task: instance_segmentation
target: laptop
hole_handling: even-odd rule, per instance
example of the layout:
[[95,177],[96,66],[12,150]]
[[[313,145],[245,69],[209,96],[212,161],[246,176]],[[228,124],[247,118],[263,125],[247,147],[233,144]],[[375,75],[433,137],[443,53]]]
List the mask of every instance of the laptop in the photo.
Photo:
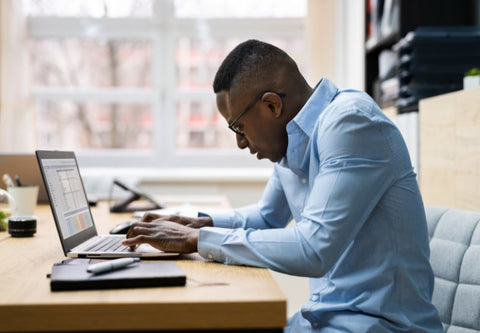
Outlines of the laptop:
[[110,258],[133,257],[151,258],[171,256],[178,256],[180,253],[165,252],[158,250],[148,244],[141,244],[133,251],[122,245],[121,241],[125,239],[126,235],[98,235],[90,209],[75,155],[73,151],[36,151],[38,163],[49,199],[51,209],[64,253],[67,257],[90,258]]
[[[23,185],[39,185],[38,202],[41,203],[48,203],[48,197],[45,189],[40,171],[37,164],[35,154],[24,152],[0,152],[0,176],[6,173],[10,175],[13,180],[15,176],[18,175]],[[0,187],[5,189],[6,185],[1,182],[0,181]]]

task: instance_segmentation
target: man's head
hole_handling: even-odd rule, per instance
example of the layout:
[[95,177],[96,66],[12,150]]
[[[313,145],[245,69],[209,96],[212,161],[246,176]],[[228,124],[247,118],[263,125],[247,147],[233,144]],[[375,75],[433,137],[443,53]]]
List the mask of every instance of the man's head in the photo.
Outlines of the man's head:
[[220,112],[236,135],[238,147],[242,149],[249,147],[251,154],[257,154],[258,159],[267,158],[273,162],[278,161],[285,155],[288,143],[286,125],[298,112],[311,94],[311,89],[306,82],[293,59],[280,49],[272,45],[255,40],[249,40],[238,45],[224,60],[216,74],[213,87],[217,97],[217,106]]

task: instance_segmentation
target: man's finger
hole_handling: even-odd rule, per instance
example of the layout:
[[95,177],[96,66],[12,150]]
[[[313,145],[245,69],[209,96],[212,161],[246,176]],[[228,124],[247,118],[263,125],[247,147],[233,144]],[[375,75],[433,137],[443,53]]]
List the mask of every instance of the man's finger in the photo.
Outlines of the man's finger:
[[133,237],[133,236],[137,235],[139,230],[143,230],[145,232],[151,228],[155,227],[154,226],[154,225],[148,222],[134,222],[130,227],[130,228],[127,233],[127,238]]
[[131,247],[146,242],[146,235],[141,234],[134,237],[128,238],[122,241],[122,245]]
[[154,220],[162,217],[162,215],[151,213],[145,213],[142,218],[142,221],[145,222],[150,222]]

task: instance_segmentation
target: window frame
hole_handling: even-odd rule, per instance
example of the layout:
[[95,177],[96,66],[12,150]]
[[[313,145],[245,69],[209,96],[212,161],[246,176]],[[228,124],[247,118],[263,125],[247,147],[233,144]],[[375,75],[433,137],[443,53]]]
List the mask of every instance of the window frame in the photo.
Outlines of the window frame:
[[[121,149],[106,149],[100,150],[90,149],[80,150],[75,152],[84,167],[105,167],[119,165],[126,167],[253,167],[271,166],[268,161],[259,161],[251,157],[247,152],[234,149],[203,148],[199,149],[176,149],[175,126],[170,126],[176,122],[176,102],[182,100],[214,100],[215,96],[211,89],[201,89],[186,91],[179,90],[167,82],[175,82],[175,56],[177,40],[182,37],[198,37],[198,24],[207,23],[212,38],[269,38],[296,37],[305,35],[304,18],[174,18],[173,0],[154,2],[154,11],[152,17],[136,18],[89,18],[55,17],[27,17],[29,37],[34,39],[47,38],[84,38],[118,40],[147,40],[152,42],[152,89],[96,88],[35,87],[33,92],[35,100],[51,100],[67,99],[79,102],[116,102],[121,103],[138,102],[151,105],[153,124],[152,149],[148,151]],[[90,30],[85,27],[95,27],[95,36]]]

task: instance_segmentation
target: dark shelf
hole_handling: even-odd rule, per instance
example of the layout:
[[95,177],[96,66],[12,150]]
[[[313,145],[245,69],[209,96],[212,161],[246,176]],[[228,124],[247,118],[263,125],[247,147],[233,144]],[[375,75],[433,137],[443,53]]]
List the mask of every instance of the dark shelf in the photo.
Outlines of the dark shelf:
[[[378,58],[382,51],[388,50],[409,32],[421,26],[448,26],[471,25],[475,25],[475,0],[464,0],[460,1],[442,0],[418,0],[414,1],[400,0],[392,0],[398,7],[396,12],[398,16],[397,19],[398,24],[395,31],[386,36],[381,37],[376,40],[367,40],[365,43],[365,91],[380,102],[378,96],[373,96],[375,91],[378,86],[378,77],[379,73],[378,62]],[[374,12],[370,13],[368,9],[370,0],[365,1],[365,10],[366,16],[365,29],[366,35],[368,38],[370,24],[369,19]],[[387,0],[375,0],[382,4]]]

